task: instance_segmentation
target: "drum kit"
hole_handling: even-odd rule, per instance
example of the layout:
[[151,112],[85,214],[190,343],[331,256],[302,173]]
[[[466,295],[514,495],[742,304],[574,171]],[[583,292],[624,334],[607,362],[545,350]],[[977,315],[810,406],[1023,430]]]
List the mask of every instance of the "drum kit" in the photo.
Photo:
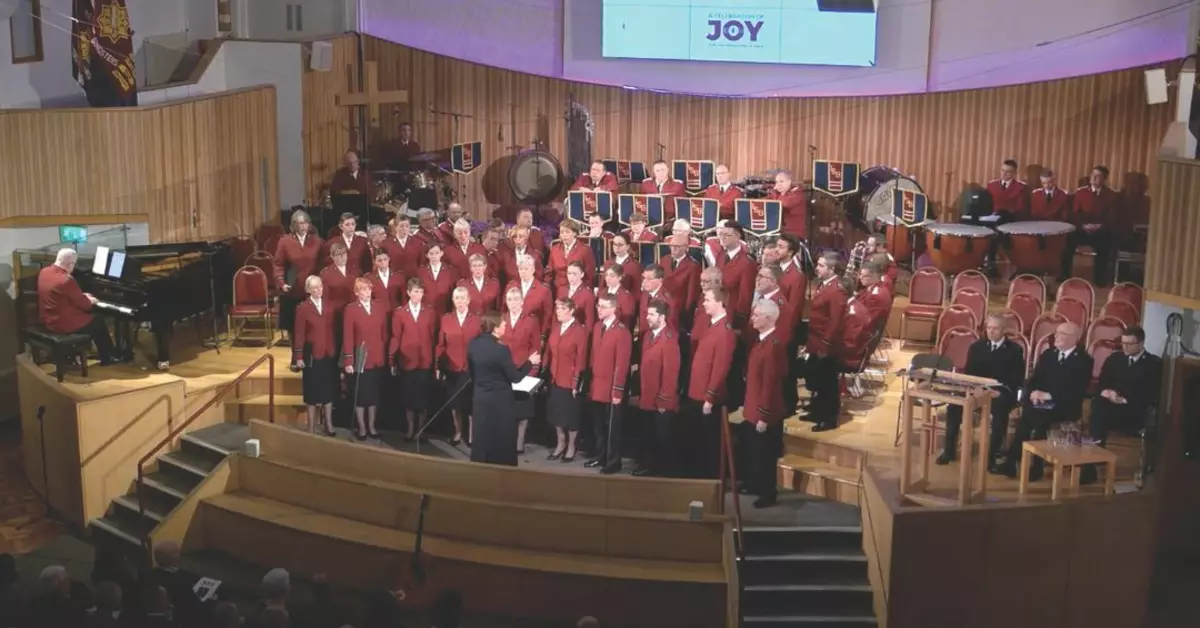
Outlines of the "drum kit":
[[376,194],[375,203],[399,215],[415,217],[421,208],[437,209],[440,205],[439,198],[443,196],[449,197],[452,189],[447,179],[451,172],[448,151],[433,151],[411,156],[400,170],[383,169],[372,172],[372,177],[376,184]]

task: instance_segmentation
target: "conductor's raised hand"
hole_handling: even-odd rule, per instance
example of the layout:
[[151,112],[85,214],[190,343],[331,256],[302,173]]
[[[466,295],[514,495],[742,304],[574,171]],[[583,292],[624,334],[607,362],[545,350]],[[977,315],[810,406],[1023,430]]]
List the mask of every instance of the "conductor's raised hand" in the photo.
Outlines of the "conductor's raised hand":
[[535,366],[539,366],[541,363],[541,356],[537,353],[532,353],[528,359],[531,365]]

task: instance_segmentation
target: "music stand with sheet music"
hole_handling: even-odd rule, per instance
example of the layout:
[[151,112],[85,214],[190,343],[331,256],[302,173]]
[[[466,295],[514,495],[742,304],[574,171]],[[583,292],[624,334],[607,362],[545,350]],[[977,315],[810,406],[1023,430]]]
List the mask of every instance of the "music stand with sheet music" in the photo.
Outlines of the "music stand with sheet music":
[[[908,384],[904,389],[901,404],[902,417],[900,487],[901,494],[912,501],[925,506],[963,506],[973,503],[982,503],[986,497],[988,437],[990,432],[991,390],[1002,387],[998,380],[935,369],[920,368],[910,370]],[[960,469],[957,501],[927,494],[925,490],[929,485],[931,462],[934,453],[932,405],[936,402],[962,407],[962,414]],[[920,461],[917,478],[913,477],[913,446],[914,406],[919,407],[923,424],[920,434]],[[978,477],[978,490],[972,491],[972,470]],[[973,462],[973,449],[976,443],[978,433],[978,460]],[[977,409],[981,418],[976,430],[973,418]]]

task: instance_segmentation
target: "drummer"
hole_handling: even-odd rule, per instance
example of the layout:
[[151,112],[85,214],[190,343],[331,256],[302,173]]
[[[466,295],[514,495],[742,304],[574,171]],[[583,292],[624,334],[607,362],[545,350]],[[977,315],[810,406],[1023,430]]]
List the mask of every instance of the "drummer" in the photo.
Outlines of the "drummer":
[[348,150],[344,156],[345,166],[336,171],[332,180],[330,191],[331,195],[355,194],[370,197],[372,186],[368,173],[360,167],[360,160],[358,154],[355,150]]
[[418,170],[425,168],[425,162],[410,162],[412,158],[422,153],[421,145],[415,140],[412,123],[402,122],[399,127],[397,139],[389,146],[388,155],[388,162],[392,164],[394,169],[403,171]]
[[[994,229],[999,226],[1019,219],[1028,214],[1028,192],[1026,184],[1015,177],[1019,164],[1015,159],[1007,159],[1002,162],[1000,177],[987,182],[986,189],[992,201],[992,213],[984,216],[961,216],[960,222],[987,227]],[[991,238],[985,265],[990,275],[995,275],[997,252],[1001,243],[1001,238]]]
[[1056,185],[1056,176],[1054,170],[1046,169],[1041,172],[1040,177],[1041,187],[1030,194],[1030,219],[1034,221],[1044,221],[1067,222],[1070,216],[1072,204],[1072,198],[1070,194]]

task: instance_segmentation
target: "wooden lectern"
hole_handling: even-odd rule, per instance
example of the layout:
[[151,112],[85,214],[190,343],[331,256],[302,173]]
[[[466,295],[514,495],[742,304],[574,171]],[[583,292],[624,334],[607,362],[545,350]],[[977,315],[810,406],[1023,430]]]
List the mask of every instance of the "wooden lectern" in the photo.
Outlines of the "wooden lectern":
[[[990,429],[991,390],[1000,385],[997,380],[947,371],[936,371],[928,368],[910,370],[908,383],[904,389],[901,408],[902,416],[902,464],[900,472],[900,491],[905,497],[923,505],[946,506],[956,505],[954,501],[930,495],[924,492],[929,483],[931,457],[933,452],[932,403],[961,406],[963,410],[958,505],[983,501],[986,494],[988,437]],[[917,478],[913,478],[912,443],[914,407],[918,405],[926,428],[921,433],[921,458]],[[977,466],[979,489],[972,494],[972,466]],[[979,454],[977,463],[973,464],[973,448],[976,432],[979,436],[978,441]],[[981,415],[979,430],[975,429],[973,416],[977,409]]]

